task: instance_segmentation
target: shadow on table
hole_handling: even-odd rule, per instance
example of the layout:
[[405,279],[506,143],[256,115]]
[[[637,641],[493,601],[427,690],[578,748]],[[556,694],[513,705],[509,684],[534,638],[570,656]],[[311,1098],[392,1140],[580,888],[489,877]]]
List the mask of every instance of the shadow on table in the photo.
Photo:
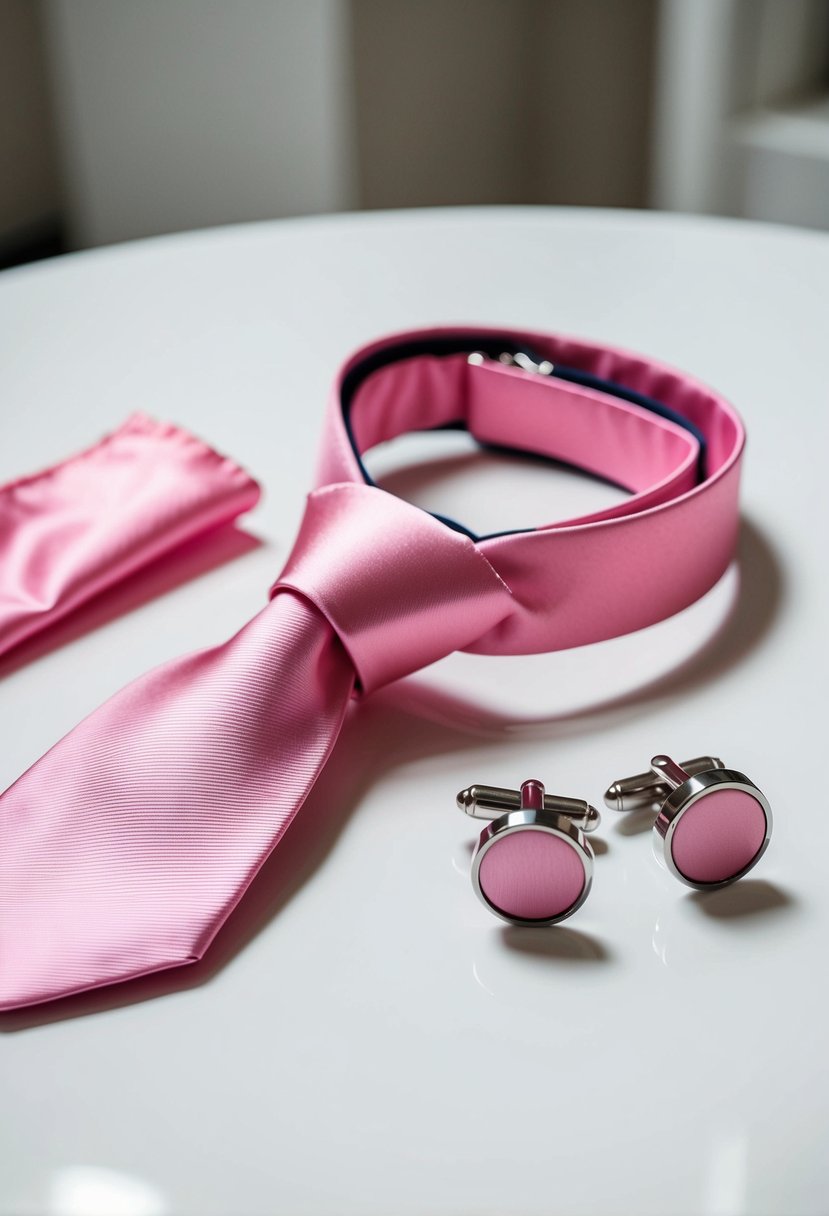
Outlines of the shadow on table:
[[709,892],[693,891],[688,897],[706,917],[723,922],[736,921],[778,913],[796,908],[797,900],[793,893],[767,880],[746,878],[733,885]]
[[511,952],[531,958],[558,964],[606,963],[614,961],[615,955],[606,943],[594,935],[562,925],[551,927],[550,931],[540,931],[536,928],[503,925],[500,930],[502,943]]
[[[216,937],[205,958],[197,963],[27,1009],[0,1014],[0,1031],[13,1031],[127,1005],[205,984],[222,969],[272,920],[331,852],[341,831],[368,788],[387,772],[425,757],[460,752],[479,745],[482,736],[506,742],[515,738],[516,725],[538,726],[540,719],[529,717],[519,723],[467,700],[439,693],[414,677],[383,690],[350,710],[339,742],[300,813],[235,910]],[[751,523],[743,521],[738,556],[740,572],[739,592],[728,616],[696,653],[672,671],[639,688],[572,714],[545,718],[552,736],[576,724],[583,734],[606,729],[609,715],[629,715],[662,695],[684,692],[710,681],[739,663],[761,643],[775,622],[783,596],[783,576],[769,543]]]

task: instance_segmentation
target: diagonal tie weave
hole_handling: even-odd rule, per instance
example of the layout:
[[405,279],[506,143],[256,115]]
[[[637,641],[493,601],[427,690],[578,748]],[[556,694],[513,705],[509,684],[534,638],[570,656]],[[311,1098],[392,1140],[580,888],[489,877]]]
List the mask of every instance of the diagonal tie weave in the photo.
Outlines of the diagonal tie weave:
[[[363,696],[458,649],[499,654],[539,652],[611,637],[660,619],[696,599],[724,572],[735,546],[742,428],[730,405],[689,378],[638,356],[575,340],[499,331],[440,330],[397,336],[357,352],[337,379],[326,431],[319,488],[310,495],[297,541],[267,606],[228,643],[163,665],[114,696],[47,753],[0,798],[0,1008],[23,1006],[198,960],[300,808],[333,747],[354,690]],[[460,424],[484,443],[531,449],[612,477],[632,492],[623,504],[589,517],[533,530],[478,538],[369,484],[359,453],[404,431]],[[566,367],[544,376],[487,359],[469,364],[469,352],[522,351],[530,345],[534,356]]]

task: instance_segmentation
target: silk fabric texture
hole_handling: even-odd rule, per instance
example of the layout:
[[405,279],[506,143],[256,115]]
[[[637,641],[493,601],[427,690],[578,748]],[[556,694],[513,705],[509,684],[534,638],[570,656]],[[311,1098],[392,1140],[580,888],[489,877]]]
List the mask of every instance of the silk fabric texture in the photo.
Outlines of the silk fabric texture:
[[[646,626],[687,606],[717,582],[733,555],[737,537],[739,469],[745,434],[737,414],[719,395],[685,375],[642,356],[575,339],[508,330],[473,330],[476,338],[530,346],[551,361],[579,368],[657,399],[689,419],[706,440],[705,475],[698,479],[699,442],[686,428],[606,393],[487,361],[471,364],[465,352],[383,360],[406,342],[470,340],[469,328],[398,334],[355,353],[336,379],[325,425],[317,489],[310,494],[294,549],[261,612],[225,644],[163,665],[116,694],[47,753],[0,798],[0,1008],[20,1007],[199,960],[306,798],[336,742],[348,703],[457,650],[499,655],[548,651],[590,643]],[[580,466],[628,488],[626,501],[598,513],[529,530],[477,539],[366,482],[359,453],[406,431],[460,423],[482,442],[528,450]],[[343,389],[359,366],[381,364],[364,377],[344,409]]]
[[233,462],[178,427],[137,413],[96,445],[49,468],[0,487],[0,655],[57,623],[76,609],[189,542],[200,540],[254,506],[260,496],[258,484]]

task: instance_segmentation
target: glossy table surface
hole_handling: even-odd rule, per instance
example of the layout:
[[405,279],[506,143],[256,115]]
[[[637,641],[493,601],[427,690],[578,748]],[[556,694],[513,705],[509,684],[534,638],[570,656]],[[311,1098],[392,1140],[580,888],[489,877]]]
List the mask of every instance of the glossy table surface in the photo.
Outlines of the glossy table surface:
[[[827,316],[829,237],[779,228],[631,213],[511,209],[379,214],[227,228],[76,255],[0,276],[0,483],[82,448],[136,409],[185,424],[247,465],[266,488],[262,506],[221,542],[161,568],[0,666],[0,784],[3,788],[84,714],[140,671],[180,652],[221,641],[258,609],[290,546],[310,477],[330,377],[349,349],[391,329],[438,322],[488,322],[572,332],[649,352],[718,386],[742,411],[749,430],[740,561],[711,593],[683,614],[643,633],[574,652],[515,659],[457,655],[365,702],[352,716],[330,765],[284,842],[202,965],[0,1020],[0,1214],[290,1214],[294,1216],[537,1216],[555,1212],[658,1216],[825,1213],[829,1199],[829,1100],[826,1051],[829,819],[822,804],[826,712]],[[775,834],[765,859],[740,886],[699,896],[655,864],[647,820],[604,814],[591,897],[574,919],[550,931],[506,928],[474,899],[468,873],[474,826],[454,808],[454,792],[473,781],[510,786],[536,776],[552,791],[600,803],[604,786],[661,753],[719,755],[760,784],[775,810]],[[611,499],[616,491],[563,470],[474,452],[462,436],[426,435],[374,453],[371,467],[390,490],[486,529],[537,524]]]

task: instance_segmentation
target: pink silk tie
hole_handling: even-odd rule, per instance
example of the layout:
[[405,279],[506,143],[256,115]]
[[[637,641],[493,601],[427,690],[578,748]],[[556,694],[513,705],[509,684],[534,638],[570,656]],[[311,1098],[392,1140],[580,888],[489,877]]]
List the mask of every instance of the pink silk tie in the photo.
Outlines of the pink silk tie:
[[[688,377],[645,358],[591,343],[526,332],[448,329],[398,335],[361,350],[347,362],[336,382],[328,416],[318,489],[310,495],[296,544],[265,608],[227,644],[163,665],[118,693],[59,742],[0,798],[0,1008],[15,1008],[199,960],[302,804],[337,739],[350,696],[369,693],[458,649],[495,654],[531,653],[579,645],[645,626],[684,607],[714,584],[732,557],[736,539],[739,467],[744,437],[740,421],[725,400]],[[562,524],[478,538],[368,484],[360,453],[409,429],[437,428],[462,424],[481,442],[532,451],[577,465],[624,485],[631,495],[617,507]],[[531,370],[468,355],[476,350],[517,352]]]

